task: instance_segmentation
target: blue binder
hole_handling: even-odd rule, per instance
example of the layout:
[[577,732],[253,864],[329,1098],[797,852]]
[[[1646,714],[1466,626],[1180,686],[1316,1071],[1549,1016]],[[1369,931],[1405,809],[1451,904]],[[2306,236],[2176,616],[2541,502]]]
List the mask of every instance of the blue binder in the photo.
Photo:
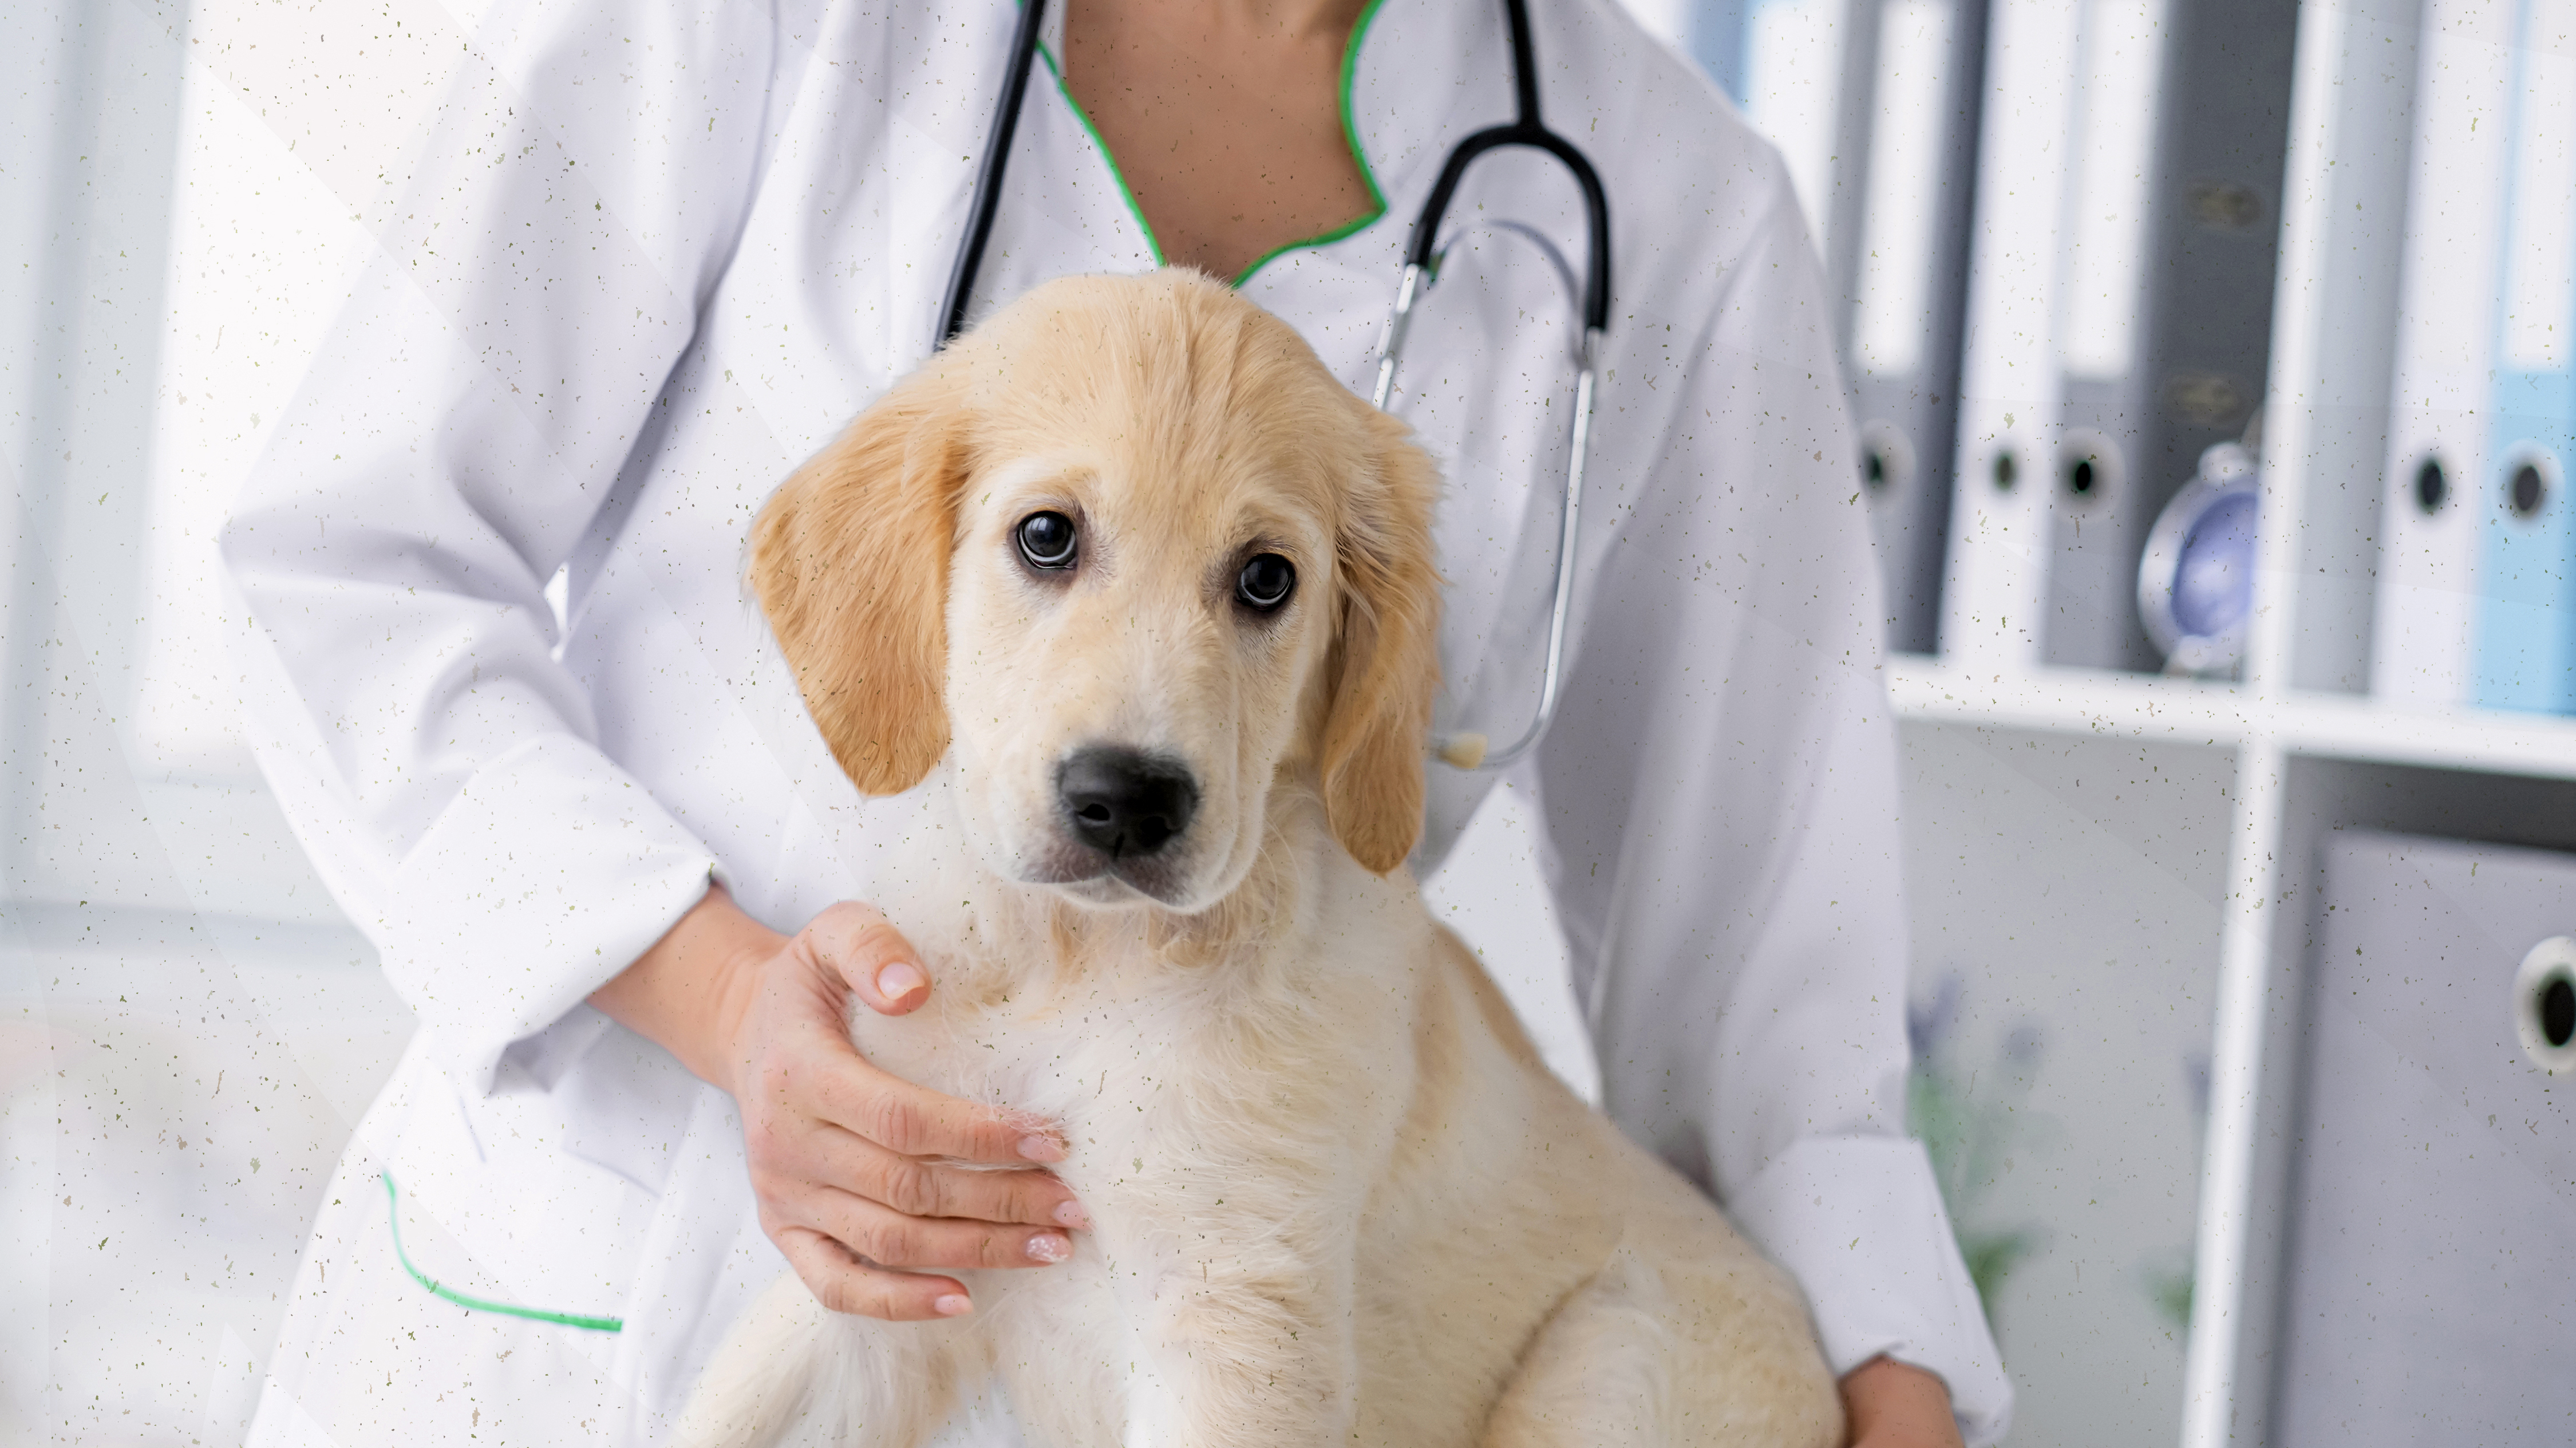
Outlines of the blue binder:
[[2474,698],[2490,708],[2576,713],[2576,501],[2566,497],[2568,463],[2576,451],[2576,137],[2576,0],[2521,0],[2514,60],[2516,75],[2500,271],[2503,280],[2494,325],[2492,420],[2480,513],[2483,521]]

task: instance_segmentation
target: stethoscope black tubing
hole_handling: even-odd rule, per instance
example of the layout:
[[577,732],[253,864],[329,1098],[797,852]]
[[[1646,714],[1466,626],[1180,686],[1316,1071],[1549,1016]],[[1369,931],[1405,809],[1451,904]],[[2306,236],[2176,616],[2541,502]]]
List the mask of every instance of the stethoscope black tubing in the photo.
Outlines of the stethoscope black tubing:
[[1594,167],[1573,144],[1546,127],[1541,119],[1532,31],[1525,0],[1504,0],[1512,47],[1517,115],[1513,124],[1489,128],[1470,135],[1448,154],[1438,179],[1414,226],[1406,258],[1409,266],[1432,270],[1440,227],[1456,189],[1469,165],[1488,151],[1505,146],[1524,146],[1548,152],[1566,165],[1584,194],[1589,240],[1581,311],[1587,332],[1607,331],[1610,302],[1609,220],[1605,189]]
[[[1488,151],[1505,146],[1525,146],[1547,152],[1566,164],[1585,196],[1589,241],[1582,306],[1586,332],[1606,331],[1610,304],[1609,218],[1604,187],[1594,167],[1573,144],[1546,128],[1541,120],[1535,56],[1526,0],[1503,0],[1510,31],[1517,116],[1515,122],[1472,134],[1451,151],[1411,234],[1407,263],[1427,270],[1432,267],[1439,227],[1467,167]],[[952,269],[938,342],[942,346],[960,332],[997,211],[1003,175],[1038,42],[1044,0],[1023,0],[1005,81],[999,97],[970,206],[969,222]]]
[[1040,36],[1044,0],[1022,0],[1005,79],[995,111],[970,204],[969,225],[955,257],[945,299],[937,345],[943,346],[963,330],[965,315],[996,216],[1004,174]]
[[[1574,145],[1541,125],[1526,121],[1473,133],[1452,150],[1413,230],[1406,260],[1409,265],[1432,270],[1440,226],[1455,191],[1469,165],[1489,150],[1516,145],[1543,150],[1560,159],[1574,176],[1585,197],[1589,238],[1582,302],[1583,321],[1588,332],[1606,332],[1610,302],[1608,216],[1605,191],[1596,171]],[[1520,0],[1510,0],[1516,10]]]

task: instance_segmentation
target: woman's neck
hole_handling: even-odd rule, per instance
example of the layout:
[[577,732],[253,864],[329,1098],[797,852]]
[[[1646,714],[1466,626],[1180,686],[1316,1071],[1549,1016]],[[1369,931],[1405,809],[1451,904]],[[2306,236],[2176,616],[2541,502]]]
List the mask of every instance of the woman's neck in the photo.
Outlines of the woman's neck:
[[1064,83],[1092,121],[1169,263],[1192,265],[1229,280],[1280,247],[1326,233],[1369,214],[1376,202],[1344,131],[1340,79],[1345,53],[1365,0],[1067,0]]

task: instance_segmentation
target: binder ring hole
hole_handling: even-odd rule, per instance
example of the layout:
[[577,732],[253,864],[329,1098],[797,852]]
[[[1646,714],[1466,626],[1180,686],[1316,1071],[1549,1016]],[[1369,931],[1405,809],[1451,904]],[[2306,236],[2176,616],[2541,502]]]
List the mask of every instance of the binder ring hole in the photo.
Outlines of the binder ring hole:
[[2536,515],[2545,500],[2546,490],[2541,472],[2536,462],[2525,461],[2511,475],[2509,486],[2509,503],[2517,517],[2528,519]]
[[2089,429],[2075,429],[2068,433],[2059,456],[2060,507],[2087,514],[2104,506],[2123,492],[2123,462],[2117,442],[2103,433]]
[[2529,1062],[2552,1076],[2576,1073],[2576,938],[2557,936],[2541,942],[2530,949],[2516,972],[2512,1004],[2516,1032]]
[[2013,452],[2007,449],[1999,451],[1995,456],[1992,465],[1992,476],[1995,487],[2000,491],[2011,491],[2017,479],[2017,460]]
[[1862,425],[1859,431],[1861,477],[1865,492],[1874,504],[1883,504],[1908,493],[1912,488],[1916,468],[1913,448],[1902,430],[1886,420],[1874,419]]
[[2415,499],[2421,512],[2429,516],[2439,511],[2447,499],[2448,485],[2444,471],[2438,459],[2427,458],[2420,465],[2415,474],[2413,486]]

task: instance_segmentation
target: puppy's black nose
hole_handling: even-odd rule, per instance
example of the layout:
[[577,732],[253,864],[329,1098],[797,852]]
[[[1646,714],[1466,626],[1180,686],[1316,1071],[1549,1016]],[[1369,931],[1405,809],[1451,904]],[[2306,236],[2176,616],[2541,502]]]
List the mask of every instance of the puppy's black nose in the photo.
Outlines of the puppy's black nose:
[[1059,795],[1070,829],[1081,841],[1117,859],[1151,856],[1187,827],[1198,801],[1198,790],[1186,767],[1122,747],[1100,746],[1078,750],[1066,760],[1059,771]]

